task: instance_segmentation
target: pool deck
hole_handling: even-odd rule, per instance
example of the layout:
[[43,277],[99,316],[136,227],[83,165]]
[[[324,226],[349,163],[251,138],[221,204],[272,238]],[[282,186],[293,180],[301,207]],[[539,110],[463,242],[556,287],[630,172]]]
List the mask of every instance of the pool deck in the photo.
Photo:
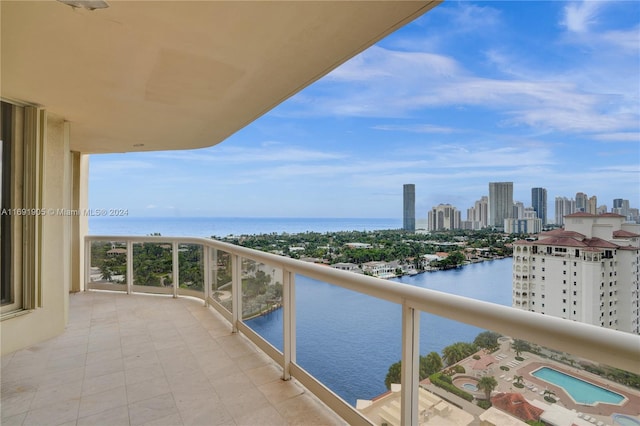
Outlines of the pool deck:
[[[540,389],[552,389],[565,408],[571,409],[588,414],[607,416],[618,413],[634,416],[638,416],[640,409],[640,395],[632,390],[605,380],[596,375],[580,370],[552,362],[541,362],[533,361],[525,365],[517,370],[518,374],[524,377],[526,381],[533,383]],[[541,380],[530,374],[530,373],[542,367],[551,367],[559,371],[594,384],[625,396],[628,399],[620,405],[601,403],[591,406],[584,405],[575,403],[571,397],[560,387],[554,385],[548,382]]]
[[[478,378],[485,376],[494,376],[499,386],[495,389],[494,394],[503,392],[522,394],[527,400],[545,402],[542,393],[546,389],[552,390],[556,394],[557,406],[593,417],[607,425],[615,424],[610,415],[617,413],[630,416],[640,421],[640,391],[618,384],[596,375],[570,366],[548,358],[544,358],[528,352],[523,352],[521,356],[525,360],[516,360],[516,354],[511,348],[510,342],[506,340],[500,341],[500,349],[492,354],[488,354],[483,351],[478,352],[480,359],[468,358],[458,363],[465,367],[466,374]],[[550,383],[537,378],[530,373],[542,367],[549,367],[583,380],[587,381],[625,396],[627,400],[620,405],[601,403],[591,406],[578,404],[561,388]],[[522,376],[525,387],[519,389],[512,384],[514,376]],[[508,371],[501,370],[501,366],[509,367]]]

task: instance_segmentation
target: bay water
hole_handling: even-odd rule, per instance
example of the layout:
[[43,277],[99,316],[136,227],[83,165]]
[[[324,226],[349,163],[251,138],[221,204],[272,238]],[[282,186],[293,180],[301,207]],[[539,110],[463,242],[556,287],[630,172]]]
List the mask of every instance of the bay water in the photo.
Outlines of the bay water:
[[[302,276],[296,275],[297,362],[350,404],[355,404],[357,399],[370,399],[386,391],[384,380],[389,366],[401,358],[401,309],[398,305]],[[89,226],[91,235],[146,235],[154,233],[170,236],[197,236],[202,237],[265,233],[329,232],[359,230],[400,229],[401,221],[394,219],[223,218],[101,218],[91,218]],[[452,270],[431,272],[388,280],[389,285],[402,283],[509,306],[511,302],[512,259],[508,258],[475,264]],[[461,341],[471,342],[482,329],[422,312],[420,328],[420,352],[423,356],[432,351],[440,353],[445,346]],[[278,310],[264,316],[248,321],[248,325],[278,348],[282,350],[282,311]]]

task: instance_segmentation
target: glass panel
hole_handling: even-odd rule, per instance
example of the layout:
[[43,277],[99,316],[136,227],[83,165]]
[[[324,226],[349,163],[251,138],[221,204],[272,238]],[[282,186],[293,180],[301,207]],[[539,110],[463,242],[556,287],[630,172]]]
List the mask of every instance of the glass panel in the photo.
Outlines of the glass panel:
[[126,259],[127,253],[126,246],[126,242],[91,241],[91,258],[89,280],[89,284],[126,284]]
[[13,108],[9,103],[0,102],[0,117],[1,121],[0,132],[0,206],[2,213],[0,216],[0,304],[5,305],[15,301],[15,295],[13,290],[11,269],[13,260],[12,251],[13,238],[11,214],[6,214],[5,208],[8,210],[14,207],[11,202],[11,155],[11,146],[13,127],[12,112]]
[[242,297],[243,319],[249,319],[265,315],[275,311],[281,307],[282,297],[282,271],[270,265],[259,263],[246,259],[242,259]]
[[173,283],[172,274],[172,243],[133,243],[133,284],[139,286],[144,286],[166,288],[171,288]]
[[211,292],[212,298],[222,305],[226,309],[230,312],[232,312],[232,259],[230,254],[221,250],[212,249],[210,250],[212,258],[210,262],[211,268]]
[[203,274],[204,268],[203,261],[203,249],[202,245],[190,244],[180,244],[178,249],[179,253],[179,288],[184,289],[188,289],[202,292],[204,289],[204,278]]

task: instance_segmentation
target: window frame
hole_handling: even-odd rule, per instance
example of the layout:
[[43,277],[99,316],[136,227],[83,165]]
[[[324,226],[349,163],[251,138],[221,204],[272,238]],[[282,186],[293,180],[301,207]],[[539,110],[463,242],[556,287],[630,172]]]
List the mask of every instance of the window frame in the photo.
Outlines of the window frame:
[[[42,179],[44,162],[43,158],[46,112],[33,106],[0,99],[2,111],[3,169],[3,198],[2,207],[6,209],[3,216],[11,216],[3,222],[1,259],[2,271],[3,300],[0,304],[0,320],[11,318],[41,306],[41,240],[42,216],[34,212],[42,212]],[[27,212],[35,214],[22,214]]]

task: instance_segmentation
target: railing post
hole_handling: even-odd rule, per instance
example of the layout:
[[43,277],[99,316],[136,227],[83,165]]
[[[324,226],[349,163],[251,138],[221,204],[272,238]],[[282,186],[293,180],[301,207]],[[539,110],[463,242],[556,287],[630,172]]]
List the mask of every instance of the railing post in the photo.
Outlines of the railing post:
[[206,245],[202,245],[202,254],[203,280],[204,302],[204,306],[207,307],[209,306],[209,301],[211,286],[211,281],[210,258],[210,250],[214,250],[216,249],[211,249]]
[[282,380],[291,380],[290,368],[291,364],[296,362],[296,320],[295,287],[295,275],[290,271],[283,269],[283,299],[282,303],[283,315],[283,352],[284,358],[283,373]]
[[242,292],[241,259],[240,255],[233,255],[232,258],[232,333],[238,333],[238,324],[242,319]]
[[84,291],[88,290],[90,282],[91,257],[92,242],[85,239],[85,243],[84,247],[85,251],[84,256]]
[[178,297],[179,275],[179,261],[178,242],[172,242],[172,266],[173,288],[173,297],[176,298]]
[[404,304],[402,306],[402,353],[401,376],[401,424],[405,426],[414,425],[418,425],[419,367],[419,330],[420,312]]
[[126,255],[126,283],[127,291],[126,289],[127,294],[132,294],[133,278],[133,243],[131,240],[127,240],[126,243],[127,250]]

